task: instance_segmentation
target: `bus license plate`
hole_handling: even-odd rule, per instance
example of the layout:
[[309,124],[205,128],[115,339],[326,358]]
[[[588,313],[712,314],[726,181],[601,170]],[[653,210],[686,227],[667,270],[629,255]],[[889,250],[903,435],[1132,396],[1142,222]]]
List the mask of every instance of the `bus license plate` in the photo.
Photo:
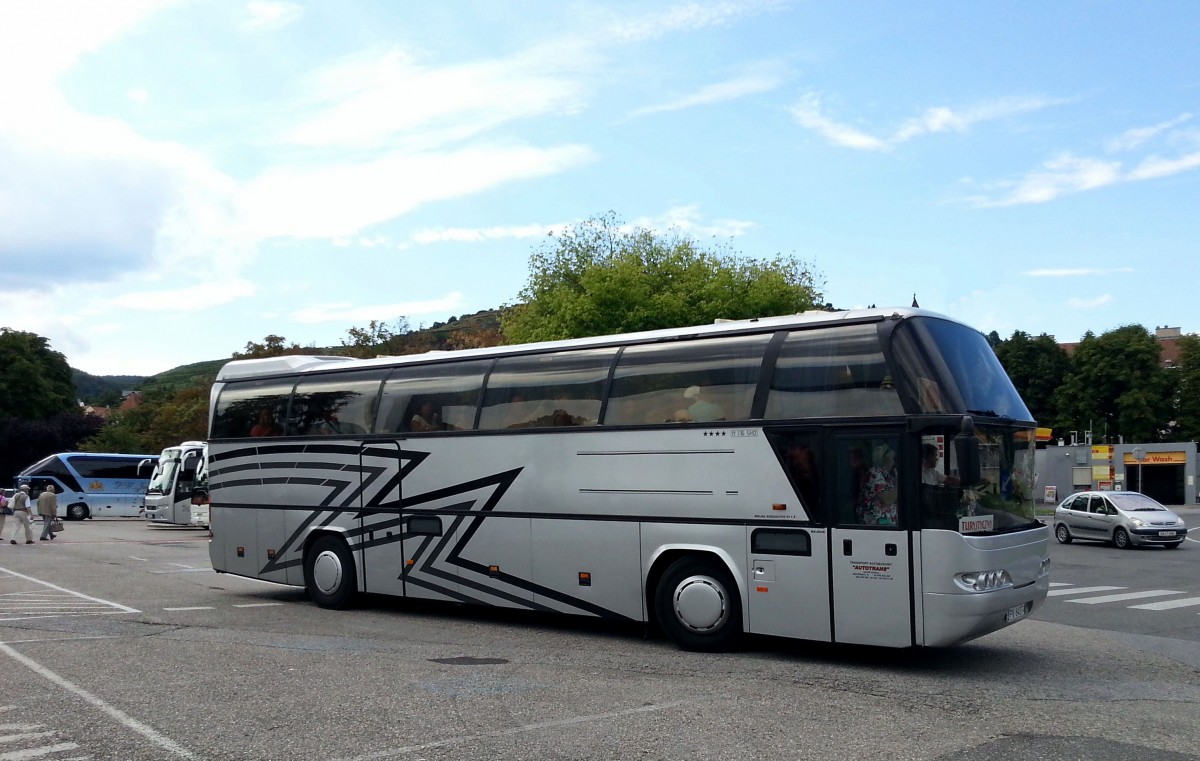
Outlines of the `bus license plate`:
[[1005,622],[1008,623],[1018,620],[1024,617],[1028,611],[1028,604],[1023,604],[1009,609],[1005,615]]
[[1158,534],[1161,537],[1172,537],[1176,535],[1176,532],[1172,531],[1159,531]]

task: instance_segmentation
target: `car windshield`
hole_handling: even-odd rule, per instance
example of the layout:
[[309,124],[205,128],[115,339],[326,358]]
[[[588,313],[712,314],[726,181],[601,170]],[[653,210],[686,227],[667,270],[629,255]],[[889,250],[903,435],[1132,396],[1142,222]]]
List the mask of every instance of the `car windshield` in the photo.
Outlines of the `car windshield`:
[[1165,511],[1166,509],[1153,499],[1144,495],[1133,493],[1128,494],[1115,494],[1109,495],[1109,499],[1120,509],[1127,512],[1144,511]]

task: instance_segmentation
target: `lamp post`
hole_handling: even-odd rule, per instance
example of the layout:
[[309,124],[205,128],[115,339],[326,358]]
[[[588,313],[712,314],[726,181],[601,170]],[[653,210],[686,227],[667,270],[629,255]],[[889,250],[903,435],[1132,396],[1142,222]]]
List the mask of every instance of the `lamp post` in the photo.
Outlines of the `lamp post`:
[[1142,474],[1142,463],[1145,458],[1146,453],[1143,447],[1138,446],[1133,449],[1133,455],[1138,464],[1138,485],[1137,489],[1138,493],[1143,493]]

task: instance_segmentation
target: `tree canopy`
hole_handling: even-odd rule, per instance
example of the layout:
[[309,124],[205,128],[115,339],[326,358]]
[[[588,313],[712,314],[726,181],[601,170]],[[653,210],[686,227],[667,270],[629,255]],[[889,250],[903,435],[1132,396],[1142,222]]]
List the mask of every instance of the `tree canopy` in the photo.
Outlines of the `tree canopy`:
[[1040,424],[1051,427],[1055,426],[1059,417],[1055,394],[1072,368],[1071,358],[1056,342],[1053,337],[1043,334],[1035,338],[1022,331],[1015,331],[1009,339],[1000,342],[994,330],[989,338],[997,356],[1034,417]]
[[71,369],[64,355],[50,348],[49,340],[33,333],[0,328],[0,401],[0,418],[10,417],[25,420],[43,420],[58,413],[71,411],[77,407]]
[[530,257],[528,281],[518,296],[522,303],[508,310],[501,321],[506,343],[519,343],[619,333],[710,323],[719,318],[738,319],[800,312],[812,308],[820,297],[814,274],[806,263],[782,254],[766,261],[741,257],[722,245],[707,250],[693,239],[674,230],[665,234],[641,228],[626,228],[612,213],[584,221],[569,230],[556,234]]

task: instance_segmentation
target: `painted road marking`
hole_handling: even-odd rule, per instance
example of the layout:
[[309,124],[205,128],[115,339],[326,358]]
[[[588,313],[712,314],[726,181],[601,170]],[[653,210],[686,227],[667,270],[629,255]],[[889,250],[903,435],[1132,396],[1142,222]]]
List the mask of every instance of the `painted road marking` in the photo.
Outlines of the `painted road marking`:
[[1073,594],[1083,594],[1095,592],[1101,592],[1125,589],[1125,587],[1113,586],[1096,586],[1092,587],[1083,587],[1064,589],[1056,589],[1048,591],[1048,596],[1059,596]]
[[1144,610],[1163,610],[1200,605],[1200,597],[1193,597],[1138,605],[1128,606],[1132,608]]
[[1149,590],[1147,591],[1108,595],[1078,599],[1065,600],[1069,603],[1086,604],[1096,604],[1163,596],[1184,594],[1184,592],[1165,590]]

